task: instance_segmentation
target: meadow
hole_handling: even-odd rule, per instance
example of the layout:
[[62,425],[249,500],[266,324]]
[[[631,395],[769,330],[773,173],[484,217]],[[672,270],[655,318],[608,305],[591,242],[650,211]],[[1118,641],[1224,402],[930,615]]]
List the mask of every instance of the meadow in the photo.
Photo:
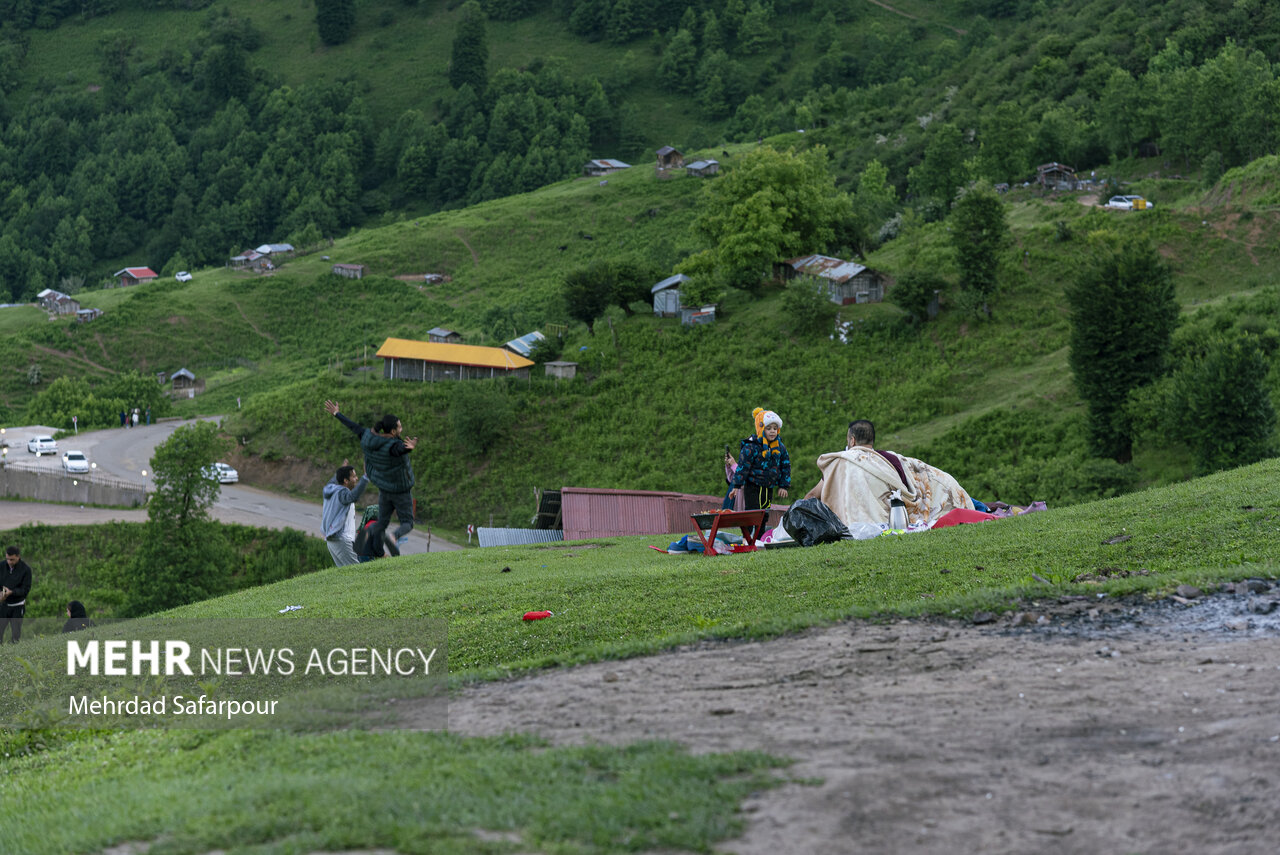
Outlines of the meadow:
[[[169,614],[184,617],[270,616],[283,601],[304,603],[308,617],[430,617],[448,620],[450,681],[457,685],[555,666],[631,656],[698,641],[765,638],[852,617],[876,620],[902,615],[971,618],[978,609],[999,611],[1065,595],[1101,598],[1160,596],[1185,583],[1211,591],[1223,580],[1276,576],[1274,540],[1280,525],[1280,463],[1269,461],[1184,484],[972,526],[832,545],[710,558],[661,554],[647,548],[667,538],[631,538],[414,556],[365,567],[360,599],[335,601],[322,592],[349,586],[349,572],[333,568],[186,607]],[[786,780],[785,759],[753,754],[691,756],[669,743],[645,743],[616,748],[551,748],[528,736],[469,740],[435,732],[288,734],[276,732],[102,731],[45,730],[0,732],[5,758],[0,793],[25,810],[0,817],[0,832],[24,853],[91,852],[128,840],[154,841],[163,853],[202,853],[211,849],[271,853],[382,846],[406,853],[543,851],[565,853],[644,851],[660,847],[704,852],[740,827],[735,810],[744,795]],[[522,622],[521,613],[534,608],[555,612],[546,621]]]

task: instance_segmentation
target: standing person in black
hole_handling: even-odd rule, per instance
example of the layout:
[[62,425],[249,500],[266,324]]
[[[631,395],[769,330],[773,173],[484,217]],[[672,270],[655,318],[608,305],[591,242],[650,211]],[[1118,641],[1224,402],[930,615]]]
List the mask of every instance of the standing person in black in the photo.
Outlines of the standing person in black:
[[379,490],[378,520],[369,533],[375,555],[382,557],[383,537],[393,509],[400,523],[394,535],[398,547],[403,547],[414,524],[412,490],[415,481],[412,466],[408,456],[416,446],[417,437],[401,437],[402,427],[400,419],[387,413],[371,430],[354,422],[342,414],[337,403],[327,399],[324,405],[327,411],[351,430],[359,439],[364,456],[366,476]]
[[10,629],[12,643],[17,643],[20,639],[26,601],[32,582],[32,570],[21,558],[19,547],[11,545],[6,548],[5,563],[0,569],[0,643],[2,643],[6,626]]

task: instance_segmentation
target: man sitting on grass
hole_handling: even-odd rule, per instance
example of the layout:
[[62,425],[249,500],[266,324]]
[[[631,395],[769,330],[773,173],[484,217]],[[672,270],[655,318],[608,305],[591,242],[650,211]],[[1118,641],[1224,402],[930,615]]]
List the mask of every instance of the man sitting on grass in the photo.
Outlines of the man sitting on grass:
[[890,496],[896,490],[904,502],[909,523],[932,523],[953,508],[974,509],[973,500],[951,475],[914,458],[874,448],[875,437],[874,426],[869,420],[857,420],[849,423],[846,451],[821,455],[816,462],[822,473],[822,479],[805,497],[819,498],[847,525],[860,522],[889,524]]

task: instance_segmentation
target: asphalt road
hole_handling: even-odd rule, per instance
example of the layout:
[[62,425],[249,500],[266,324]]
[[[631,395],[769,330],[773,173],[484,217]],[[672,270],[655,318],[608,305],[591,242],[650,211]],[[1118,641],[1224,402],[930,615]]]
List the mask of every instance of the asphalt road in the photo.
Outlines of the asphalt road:
[[[54,433],[53,429],[42,426],[12,427],[4,429],[3,439],[9,443],[8,458],[26,468],[38,467],[61,472],[61,453],[70,450],[82,450],[99,472],[111,477],[146,485],[151,490],[149,466],[155,447],[188,421],[166,421],[148,426],[91,431],[58,440],[59,453],[38,458],[26,450],[27,440],[34,435]],[[220,493],[211,513],[218,521],[276,528],[293,528],[318,537],[322,501],[305,502],[242,484],[221,485]],[[4,503],[5,528],[31,521],[41,521],[58,524],[87,523],[115,520],[146,520],[145,511],[86,508],[29,502]],[[403,555],[454,550],[462,547],[434,536],[429,540],[424,532],[415,527],[402,551]]]

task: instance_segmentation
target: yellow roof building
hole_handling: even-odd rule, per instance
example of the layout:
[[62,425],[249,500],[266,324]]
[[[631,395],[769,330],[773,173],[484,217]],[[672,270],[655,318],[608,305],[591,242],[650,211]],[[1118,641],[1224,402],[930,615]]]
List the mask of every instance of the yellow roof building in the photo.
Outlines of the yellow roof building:
[[388,338],[379,349],[376,355],[388,359],[408,359],[441,364],[469,366],[513,371],[534,366],[534,362],[502,348],[434,342],[426,342],[393,338]]

